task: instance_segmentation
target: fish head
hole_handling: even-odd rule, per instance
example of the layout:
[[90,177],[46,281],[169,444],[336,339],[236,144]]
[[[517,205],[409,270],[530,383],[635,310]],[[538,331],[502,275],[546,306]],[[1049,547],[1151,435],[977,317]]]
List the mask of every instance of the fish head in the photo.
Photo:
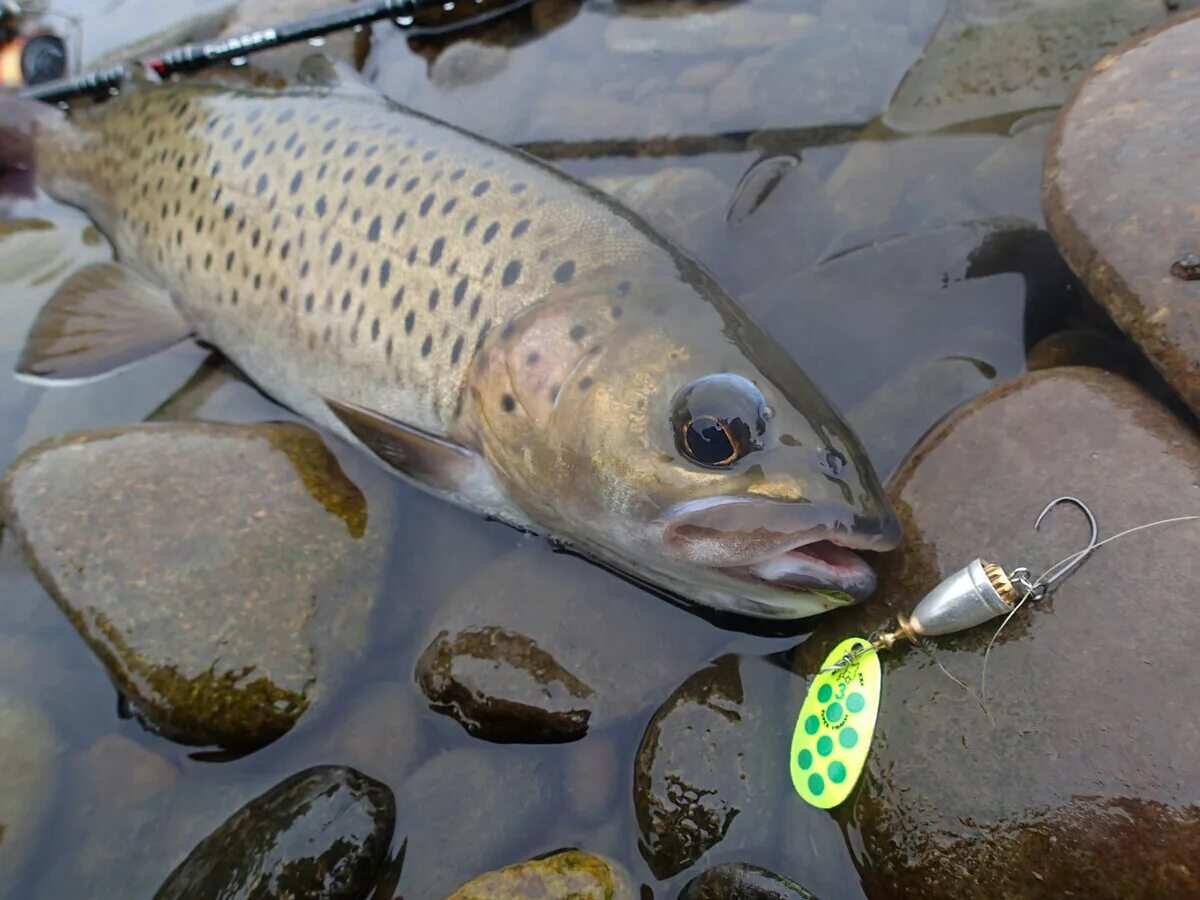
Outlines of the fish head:
[[[711,304],[686,311],[630,302],[619,321],[605,321],[605,305],[575,303],[562,309],[546,308],[522,326],[493,362],[507,398],[483,405],[517,414],[485,417],[485,445],[510,497],[569,543],[640,578],[701,604],[764,618],[795,619],[863,599],[874,590],[876,576],[857,551],[893,549],[900,539],[900,523],[860,442],[793,361],[735,309],[715,316]],[[534,358],[542,366],[556,352],[562,355],[550,380],[512,375]]]

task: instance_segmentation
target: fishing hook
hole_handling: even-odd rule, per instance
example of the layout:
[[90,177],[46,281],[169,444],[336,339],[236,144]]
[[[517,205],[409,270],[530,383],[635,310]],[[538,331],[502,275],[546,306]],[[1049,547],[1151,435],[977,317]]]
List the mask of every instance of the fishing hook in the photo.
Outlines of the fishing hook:
[[1029,599],[1034,602],[1040,601],[1064,579],[1074,572],[1099,545],[1099,531],[1096,518],[1088,506],[1076,496],[1064,495],[1051,501],[1044,507],[1035,520],[1034,529],[1039,530],[1042,523],[1051,510],[1063,503],[1074,504],[1086,517],[1090,528],[1090,535],[1088,543],[1085,547],[1053,566],[1037,580],[1030,580],[1030,570],[1025,567],[1016,568],[1009,574],[1012,583],[1026,593]]

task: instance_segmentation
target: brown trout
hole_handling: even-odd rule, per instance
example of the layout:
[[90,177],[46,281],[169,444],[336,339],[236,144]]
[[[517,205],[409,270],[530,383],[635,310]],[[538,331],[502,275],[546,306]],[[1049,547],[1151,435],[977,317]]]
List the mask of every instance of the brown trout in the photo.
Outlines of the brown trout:
[[764,618],[798,618],[852,602],[873,591],[875,575],[854,550],[890,550],[899,540],[899,524],[858,441],[796,364],[748,318],[704,269],[608,198],[528,157],[391,103],[315,64],[304,84],[278,92],[217,85],[144,85],[70,116],[9,99],[0,115],[8,185],[23,171],[55,197],[86,210],[113,242],[119,262],[86,267],[67,280],[35,323],[18,368],[23,375],[57,382],[93,378],[191,336],[215,346],[280,403],[370,452],[423,488],[519,527],[537,531],[646,583],[699,604]]

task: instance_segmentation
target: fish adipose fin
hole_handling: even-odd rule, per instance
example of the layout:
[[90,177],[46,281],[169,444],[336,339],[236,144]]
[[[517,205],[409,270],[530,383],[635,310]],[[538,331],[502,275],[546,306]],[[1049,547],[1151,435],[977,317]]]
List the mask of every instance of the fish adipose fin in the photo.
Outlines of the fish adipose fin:
[[118,263],[96,263],[80,269],[63,283],[38,316],[28,336],[16,369],[25,378],[55,382],[92,380],[147,357],[191,336],[192,330],[177,311],[168,293]]
[[453,493],[462,489],[479,476],[484,463],[478,454],[460,445],[396,421],[372,410],[354,404],[326,399],[328,407],[364,445],[386,463],[408,477],[438,492]]

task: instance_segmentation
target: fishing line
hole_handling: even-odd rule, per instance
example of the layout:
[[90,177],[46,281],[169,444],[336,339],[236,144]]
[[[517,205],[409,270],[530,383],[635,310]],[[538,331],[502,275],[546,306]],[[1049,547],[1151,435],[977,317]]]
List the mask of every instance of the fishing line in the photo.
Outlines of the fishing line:
[[[1095,550],[1115,540],[1146,529],[1182,522],[1200,520],[1200,514],[1167,518],[1153,521],[1124,530],[1074,553],[1048,568],[1033,584],[1041,584],[1054,572],[1062,567],[1069,568],[1084,557],[1088,556]],[[986,675],[990,654],[995,642],[1011,619],[1026,602],[1035,591],[1031,586],[1024,594],[1019,601],[1005,617],[989,641],[986,647],[982,666],[980,696],[986,698]]]

